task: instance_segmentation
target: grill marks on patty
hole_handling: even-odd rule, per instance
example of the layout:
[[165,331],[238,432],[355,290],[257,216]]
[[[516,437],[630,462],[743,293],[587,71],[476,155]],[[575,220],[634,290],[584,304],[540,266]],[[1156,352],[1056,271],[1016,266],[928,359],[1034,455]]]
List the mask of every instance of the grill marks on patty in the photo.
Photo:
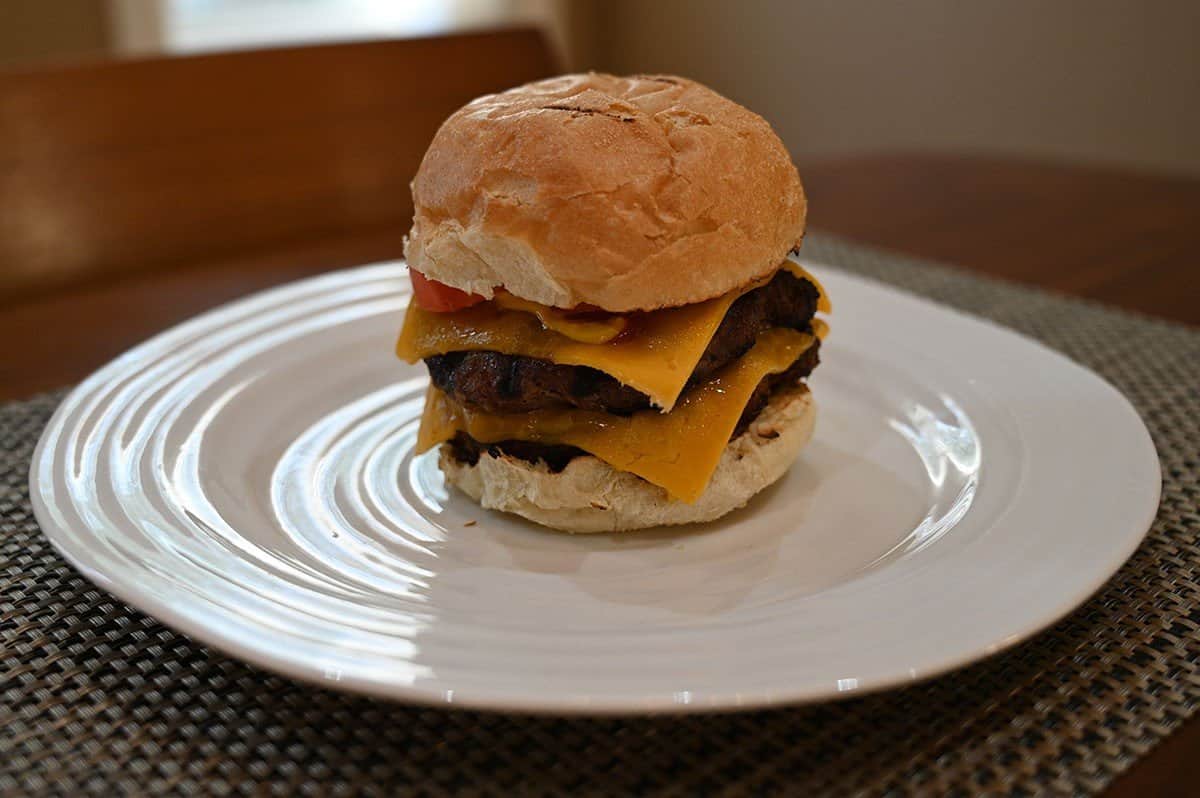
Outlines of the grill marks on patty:
[[489,351],[456,352],[425,359],[433,384],[461,404],[484,412],[505,414],[525,412],[547,408],[575,407],[625,415],[649,406],[649,398],[603,372],[589,367],[561,365],[544,360]]
[[[592,368],[556,364],[543,360],[486,351],[450,353],[425,359],[434,384],[462,404],[489,413],[515,413],[547,408],[571,407],[625,415],[650,407],[649,398],[605,373]],[[701,381],[748,352],[761,332],[776,326],[807,330],[815,313],[819,293],[811,283],[782,270],[768,283],[735,300],[689,378],[689,386]],[[574,457],[587,455],[578,447],[514,440],[484,444],[461,432],[448,442],[453,458],[473,466],[483,453],[515,457],[530,462],[545,462],[552,472],[561,472]],[[806,378],[819,362],[819,340],[785,371],[765,377],[752,393],[730,439],[740,436],[766,405],[775,389]]]
[[[451,454],[456,460],[474,466],[485,451],[493,456],[507,455],[532,463],[544,461],[552,473],[561,472],[574,457],[587,455],[586,451],[570,445],[546,444],[529,441],[509,440],[491,444],[480,443],[463,432],[459,432],[449,443]],[[819,341],[803,353],[786,371],[767,376],[761,381],[749,399],[730,439],[734,439],[741,435],[767,404],[776,388],[794,384],[809,375],[819,362]]]
[[[574,407],[624,415],[650,407],[650,398],[603,372],[589,367],[562,365],[544,360],[489,351],[449,353],[425,359],[433,384],[462,405],[488,413],[516,413],[548,408]],[[781,269],[770,282],[739,297],[730,308],[689,379],[689,386],[701,381],[744,354],[752,347],[759,333],[775,326],[806,330],[816,310],[818,292],[811,283]]]

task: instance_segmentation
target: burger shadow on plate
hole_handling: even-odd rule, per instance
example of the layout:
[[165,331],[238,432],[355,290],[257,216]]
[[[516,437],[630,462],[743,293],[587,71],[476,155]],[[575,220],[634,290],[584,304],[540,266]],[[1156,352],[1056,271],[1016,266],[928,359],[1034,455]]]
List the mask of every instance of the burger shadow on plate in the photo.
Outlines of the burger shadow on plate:
[[[492,554],[501,556],[507,567],[524,574],[558,576],[593,598],[615,605],[652,607],[686,616],[712,616],[755,601],[754,590],[769,587],[772,594],[785,590],[790,596],[814,594],[858,577],[891,561],[891,553],[900,551],[922,517],[921,504],[901,477],[857,454],[816,439],[783,479],[759,493],[745,506],[716,521],[688,526],[664,527],[632,532],[571,535],[551,531],[513,516],[497,514],[476,529],[488,537]],[[872,484],[876,500],[839,501],[835,512],[827,500],[848,491],[858,496],[863,479]],[[912,509],[903,520],[879,508],[902,505]]]
[[548,531],[543,527],[506,514],[502,524],[487,524],[486,534],[511,557],[511,567],[524,573],[558,575],[589,596],[611,604],[647,606],[684,615],[703,616],[718,614],[743,604],[751,593],[777,570],[781,543],[803,528],[809,500],[828,473],[823,466],[798,461],[785,478],[763,490],[745,506],[720,519],[705,523],[628,532],[569,535]]

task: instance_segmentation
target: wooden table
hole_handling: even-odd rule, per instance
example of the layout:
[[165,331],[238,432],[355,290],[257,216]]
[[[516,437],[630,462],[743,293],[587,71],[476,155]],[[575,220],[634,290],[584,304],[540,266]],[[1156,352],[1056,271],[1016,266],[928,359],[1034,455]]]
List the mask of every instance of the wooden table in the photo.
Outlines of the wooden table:
[[[1200,179],[1156,177],[1109,170],[987,158],[897,154],[845,159],[801,166],[810,199],[812,228],[833,232],[884,247],[959,264],[965,268],[1192,324],[1200,322]],[[242,294],[323,271],[399,256],[402,230],[382,229],[372,233],[277,249],[268,253],[87,286],[0,309],[0,399],[15,399],[72,383],[132,345],[171,324]],[[1200,781],[1200,720],[1194,719],[1113,785],[1109,796],[1193,796]]]

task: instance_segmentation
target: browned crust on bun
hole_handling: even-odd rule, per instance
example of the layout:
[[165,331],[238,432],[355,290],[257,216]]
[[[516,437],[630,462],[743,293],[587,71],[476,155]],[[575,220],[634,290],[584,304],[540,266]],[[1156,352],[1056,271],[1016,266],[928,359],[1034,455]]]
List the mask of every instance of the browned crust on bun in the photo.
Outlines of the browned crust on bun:
[[498,286],[529,300],[562,308],[587,303],[616,312],[684,305],[715,297],[770,273],[799,244],[805,229],[806,202],[798,173],[781,141],[763,118],[693,81],[671,76],[620,77],[591,73],[556,77],[476,99],[450,117],[435,135],[413,182],[414,222],[405,250],[410,265],[432,279],[490,298]]

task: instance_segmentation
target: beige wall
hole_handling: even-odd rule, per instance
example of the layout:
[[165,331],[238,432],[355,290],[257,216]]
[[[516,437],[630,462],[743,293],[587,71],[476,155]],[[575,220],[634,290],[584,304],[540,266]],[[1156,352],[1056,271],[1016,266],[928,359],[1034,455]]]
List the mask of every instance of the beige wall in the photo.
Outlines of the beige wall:
[[[542,20],[573,68],[678,72],[706,82],[767,116],[799,159],[899,149],[1002,153],[1086,162],[1107,162],[1148,169],[1200,175],[1200,0],[663,0],[458,0],[459,5],[485,6],[516,21]],[[138,21],[159,6],[152,0],[0,0],[0,66],[79,57],[102,52],[108,44],[106,17],[110,8]]]
[[1110,162],[1157,170],[1200,174],[1200,2],[1193,0],[982,0],[834,1],[614,0],[590,6],[598,43],[589,65],[621,72],[670,71],[695,77],[757,110],[770,119],[798,159],[888,149],[920,149],[1011,153],[1068,160]]

